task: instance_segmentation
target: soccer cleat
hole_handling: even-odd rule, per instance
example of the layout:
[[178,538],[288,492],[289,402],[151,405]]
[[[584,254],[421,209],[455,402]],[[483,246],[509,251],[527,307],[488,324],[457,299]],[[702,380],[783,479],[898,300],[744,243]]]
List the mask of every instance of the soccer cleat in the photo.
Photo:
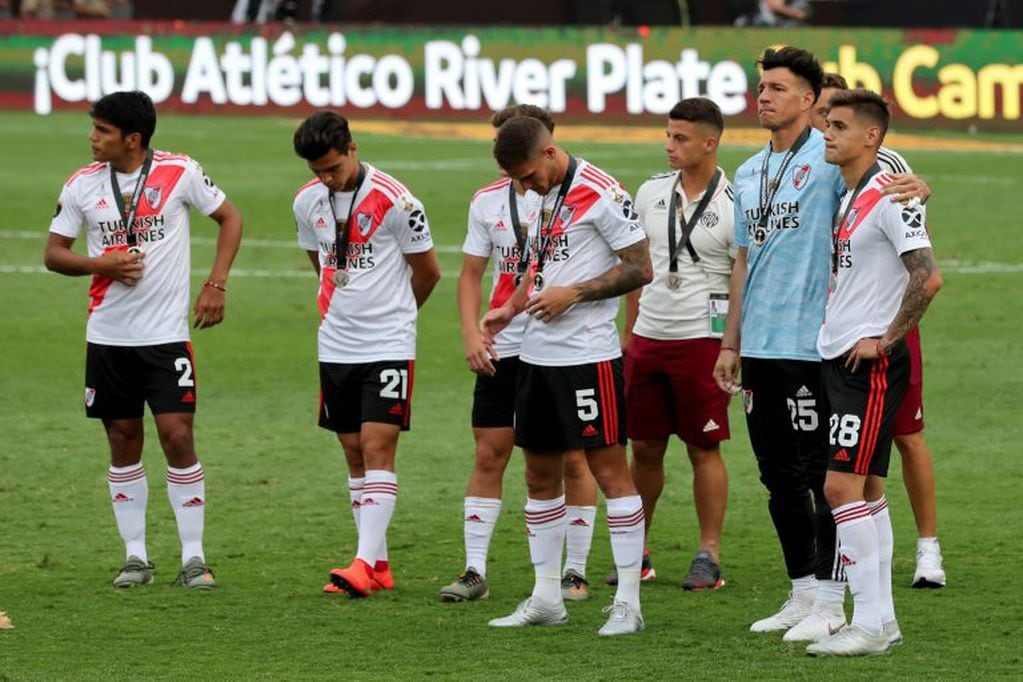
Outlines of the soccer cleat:
[[[640,582],[646,582],[656,580],[656,572],[652,564],[651,555],[645,552],[642,559]],[[617,567],[614,567],[609,573],[605,581],[607,585],[613,586],[617,586],[618,580]]]
[[943,559],[939,544],[935,542],[918,542],[916,568],[912,584],[913,588],[940,588],[946,585],[946,576],[943,566]]
[[633,634],[640,632],[645,628],[645,623],[639,608],[622,601],[614,601],[612,605],[603,609],[602,612],[610,614],[607,622],[598,631],[599,636],[619,636]]
[[371,578],[372,584],[371,586],[373,590],[393,590],[395,585],[392,573],[388,561],[380,560],[376,561],[373,569]]
[[356,558],[349,567],[343,569],[339,568],[332,569],[330,573],[330,580],[333,585],[346,593],[352,598],[362,598],[370,596],[372,589],[372,578],[373,570],[364,560]]
[[818,642],[811,643],[806,650],[807,654],[814,656],[854,656],[875,655],[887,653],[890,647],[887,639],[883,632],[873,635],[855,624],[851,624],[842,628],[836,633]]
[[790,593],[789,597],[777,613],[767,618],[756,621],[750,627],[751,632],[773,632],[787,630],[797,624],[809,614],[814,602],[815,590],[801,590]]
[[126,562],[112,582],[113,586],[119,588],[125,588],[150,585],[155,581],[153,575],[155,568],[152,563],[143,561],[136,556],[132,555],[127,558]]
[[882,633],[888,643],[890,648],[901,644],[903,640],[900,627],[899,626],[897,620],[893,620],[883,624]]
[[451,584],[441,588],[440,593],[441,600],[445,602],[460,602],[481,600],[489,598],[489,589],[486,579],[473,567],[469,567]]
[[682,589],[689,591],[716,590],[723,586],[725,582],[721,577],[720,567],[712,558],[710,553],[705,550],[700,550],[690,565],[688,574],[681,584]]
[[573,601],[584,601],[589,599],[589,592],[588,583],[585,578],[573,569],[569,569],[565,573],[561,581],[561,593],[564,600]]
[[177,578],[176,583],[190,589],[207,590],[212,589],[216,587],[216,582],[213,574],[210,568],[197,555],[187,560]]
[[818,642],[838,632],[846,623],[842,603],[817,606],[819,605],[814,605],[809,614],[798,623],[786,631],[782,641],[789,642]]
[[534,625],[545,626],[556,626],[563,625],[568,622],[568,615],[562,602],[549,603],[543,602],[531,596],[519,604],[513,613],[505,617],[489,620],[489,626],[502,628],[521,627]]

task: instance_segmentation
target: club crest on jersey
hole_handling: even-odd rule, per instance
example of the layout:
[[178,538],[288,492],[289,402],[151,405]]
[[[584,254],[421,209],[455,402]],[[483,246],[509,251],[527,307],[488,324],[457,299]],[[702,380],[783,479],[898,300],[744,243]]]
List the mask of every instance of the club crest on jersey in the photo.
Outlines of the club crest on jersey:
[[85,392],[84,399],[86,407],[92,407],[95,401],[96,394],[96,390],[90,387],[86,387]]
[[902,208],[901,217],[905,225],[910,228],[915,229],[920,228],[923,223],[923,217],[921,212],[917,206],[909,207]]
[[372,228],[373,220],[373,215],[370,213],[359,213],[356,218],[358,230],[362,237],[366,237]]
[[710,229],[717,225],[719,221],[719,217],[716,213],[710,212],[705,212],[700,219],[700,224],[709,229]]
[[811,166],[807,164],[797,167],[793,171],[793,184],[796,190],[800,190],[805,186],[810,176]]
[[159,207],[162,197],[162,187],[146,187],[144,190],[144,195],[149,206],[155,210]]
[[562,207],[559,213],[558,219],[563,227],[567,227],[571,222],[576,211],[576,207],[567,205]]
[[750,389],[743,389],[743,405],[746,413],[751,415],[753,408],[753,391]]

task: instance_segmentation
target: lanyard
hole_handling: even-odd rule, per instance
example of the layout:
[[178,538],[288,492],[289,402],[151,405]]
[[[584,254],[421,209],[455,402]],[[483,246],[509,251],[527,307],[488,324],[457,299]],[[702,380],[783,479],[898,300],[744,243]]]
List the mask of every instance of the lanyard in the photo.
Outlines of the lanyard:
[[336,210],[334,192],[328,190],[328,203],[335,222],[335,254],[336,266],[338,270],[347,271],[347,251],[350,240],[350,224],[357,197],[366,176],[366,171],[364,165],[359,162],[359,168],[351,201],[345,221],[341,223],[338,219]]
[[810,136],[811,129],[809,125],[801,134],[785,154],[778,170],[768,187],[768,178],[769,162],[772,151],[771,144],[768,143],[762,163],[761,171],[759,201],[760,214],[757,227],[764,228],[768,224],[770,206],[780,186],[780,182],[789,164]]
[[113,163],[109,165],[110,171],[111,189],[114,195],[115,202],[125,226],[126,234],[126,242],[129,248],[135,248],[137,240],[133,224],[136,216],[139,200],[151,169],[153,158],[153,153],[152,149],[147,149],[144,161],[142,165],[131,196],[129,205],[126,210]]
[[517,195],[515,189],[515,181],[509,178],[509,188],[508,201],[510,218],[512,222],[518,250],[519,259],[517,265],[517,274],[515,280],[517,286],[528,267],[528,258],[526,252],[526,243],[528,236],[528,227],[524,228],[520,223],[517,207]]
[[569,161],[565,177],[562,182],[555,202],[546,225],[546,234],[544,228],[543,205],[542,199],[538,219],[538,241],[539,251],[536,257],[537,261],[536,272],[542,274],[546,252],[551,240],[554,224],[567,196],[570,187],[573,181],[577,166],[575,158],[569,155]]
[[835,223],[832,235],[832,272],[837,275],[839,259],[840,235],[842,227],[844,226],[859,193],[864,189],[871,179],[876,174],[881,170],[879,164],[875,161],[862,176],[851,195],[845,209],[840,218],[838,214],[841,209],[841,207],[836,211],[835,218]]
[[713,176],[694,212],[688,221],[684,224],[681,238],[676,242],[676,224],[679,200],[677,189],[681,187],[682,171],[680,170],[672,187],[668,221],[669,257],[669,272],[678,273],[678,254],[682,247],[686,247],[693,262],[698,263],[700,259],[690,240],[693,230],[705,211],[718,186],[722,173],[719,168]]

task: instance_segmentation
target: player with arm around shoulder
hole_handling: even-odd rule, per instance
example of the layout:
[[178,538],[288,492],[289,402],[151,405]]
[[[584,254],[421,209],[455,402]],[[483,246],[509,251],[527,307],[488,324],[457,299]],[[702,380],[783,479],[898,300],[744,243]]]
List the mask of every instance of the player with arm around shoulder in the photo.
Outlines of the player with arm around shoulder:
[[[184,155],[154,150],[149,145],[156,126],[156,109],[145,92],[113,92],[96,102],[90,112],[94,124],[89,138],[94,162],[73,174],[64,185],[51,226],[44,259],[48,269],[69,276],[91,275],[87,346],[85,402],[86,415],[103,421],[111,451],[108,485],[118,529],[125,544],[126,562],[112,583],[118,588],[152,584],[154,567],[148,558],[145,534],[148,485],[142,460],[144,405],[149,405],[167,462],[167,492],[176,518],[182,549],[182,566],[177,583],[193,589],[211,589],[217,584],[206,560],[202,541],[206,498],[205,475],[194,448],[193,423],[198,397],[193,349],[189,340],[188,311],[190,266],[189,211],[194,206],[220,226],[214,264],[192,310],[195,327],[203,330],[223,321],[229,271],[242,237],[241,215],[196,162]],[[71,250],[85,224],[87,256]]]

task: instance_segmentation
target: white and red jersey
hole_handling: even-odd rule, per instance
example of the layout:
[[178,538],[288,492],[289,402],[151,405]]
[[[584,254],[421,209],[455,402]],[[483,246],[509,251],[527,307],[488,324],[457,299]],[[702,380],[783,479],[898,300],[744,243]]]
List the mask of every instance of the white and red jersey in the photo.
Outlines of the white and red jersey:
[[[86,338],[91,343],[119,346],[144,346],[189,340],[188,322],[190,263],[189,211],[192,206],[207,216],[217,211],[226,197],[195,161],[184,155],[154,151],[152,165],[138,204],[133,224],[137,246],[145,252],[143,277],[136,286],[128,286],[101,275],[92,277]],[[73,173],[65,183],[49,232],[76,240],[84,223],[87,228],[87,252],[90,257],[97,257],[107,252],[127,249],[127,235],[114,193],[131,196],[142,168],[130,174],[116,173],[117,187],[111,188],[110,166],[108,162],[95,162]]]
[[[640,242],[646,238],[629,194],[617,180],[580,158],[564,203],[554,221],[550,238],[546,243],[543,268],[544,290],[558,286],[570,286],[597,277],[619,263],[616,252]],[[615,323],[618,307],[617,297],[595,301],[578,303],[550,322],[543,322],[527,316],[520,355],[522,361],[541,366],[567,366],[594,363],[621,357],[620,343]],[[540,243],[538,219],[531,228],[529,253],[534,266]],[[553,188],[542,200],[543,209],[552,211],[560,188]]]
[[838,215],[846,218],[836,230],[833,248],[838,267],[829,294],[824,323],[818,335],[818,351],[823,359],[833,359],[850,350],[860,338],[881,336],[886,331],[898,312],[909,276],[900,257],[903,253],[931,246],[925,223],[926,213],[924,206],[909,207],[887,200],[881,192],[891,179],[887,172],[878,172],[856,197],[852,208],[845,214],[852,193],[848,192],[841,203]]
[[[536,221],[540,198],[535,192],[529,191],[524,196],[511,191],[511,179],[504,178],[479,189],[472,198],[469,208],[467,234],[461,251],[467,255],[490,258],[493,269],[493,282],[489,299],[489,309],[493,310],[503,305],[515,291],[515,282],[521,256],[517,235],[517,228],[525,235]],[[526,314],[520,314],[495,338],[495,350],[499,358],[518,356],[526,320]],[[513,194],[520,226],[513,225],[509,203]]]
[[[318,300],[321,319],[318,335],[318,357],[321,362],[342,363],[360,363],[390,360],[411,360],[415,358],[417,307],[411,284],[412,270],[404,255],[428,252],[434,247],[423,205],[397,180],[364,162],[366,173],[351,213],[346,261],[349,282],[342,288],[336,287],[333,278],[338,266],[335,248],[335,219],[330,207],[328,188],[316,179],[299,188],[293,204],[299,247],[319,254],[320,274]],[[349,213],[354,192],[336,192],[334,196],[338,220],[344,220]]]

